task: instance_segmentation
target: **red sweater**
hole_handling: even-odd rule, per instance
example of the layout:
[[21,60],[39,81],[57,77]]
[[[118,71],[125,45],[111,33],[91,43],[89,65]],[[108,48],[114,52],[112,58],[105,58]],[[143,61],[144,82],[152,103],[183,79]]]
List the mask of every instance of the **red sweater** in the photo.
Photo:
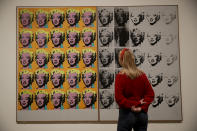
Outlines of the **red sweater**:
[[[134,79],[132,79],[125,74],[120,74],[120,73],[116,75],[115,86],[115,98],[120,108],[132,109],[131,108],[132,106],[141,107],[146,113],[148,110],[148,108],[151,103],[154,99],[154,92],[150,83],[147,77],[144,73],[138,77]],[[145,104],[141,105],[140,100],[143,99],[144,99]]]

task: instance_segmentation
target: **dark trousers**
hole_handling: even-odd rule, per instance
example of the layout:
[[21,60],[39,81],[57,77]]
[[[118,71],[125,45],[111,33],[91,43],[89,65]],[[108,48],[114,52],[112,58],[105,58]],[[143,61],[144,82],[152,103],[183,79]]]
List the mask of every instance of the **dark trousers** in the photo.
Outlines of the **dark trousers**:
[[117,131],[132,131],[130,130],[134,129],[134,131],[147,131],[148,120],[148,116],[146,112],[142,111],[138,113],[133,112],[129,109],[119,109],[119,115],[118,124]]

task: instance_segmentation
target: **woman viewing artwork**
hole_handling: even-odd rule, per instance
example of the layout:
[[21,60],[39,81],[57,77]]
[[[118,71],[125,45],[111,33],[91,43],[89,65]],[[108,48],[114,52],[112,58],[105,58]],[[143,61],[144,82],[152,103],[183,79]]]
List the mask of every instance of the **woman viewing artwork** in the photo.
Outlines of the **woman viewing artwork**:
[[134,128],[134,131],[147,131],[148,119],[148,114],[147,116],[148,108],[149,106],[154,99],[154,92],[150,83],[145,73],[136,67],[135,62],[135,58],[133,54],[129,49],[125,48],[119,52],[119,62],[122,67],[122,70],[116,75],[115,86],[115,99],[119,106],[119,116],[117,128],[117,131],[130,131]]

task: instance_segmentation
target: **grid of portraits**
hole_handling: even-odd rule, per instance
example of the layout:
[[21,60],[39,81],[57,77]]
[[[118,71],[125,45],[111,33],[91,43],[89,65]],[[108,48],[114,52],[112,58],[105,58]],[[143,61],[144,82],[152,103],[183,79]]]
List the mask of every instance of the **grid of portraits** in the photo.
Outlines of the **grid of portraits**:
[[78,109],[98,109],[98,104],[97,99],[98,95],[97,86],[97,32],[97,26],[96,7],[64,7],[60,8],[18,8],[17,21],[17,73],[18,77],[17,88],[18,99],[17,106],[17,110],[55,110]]
[[100,118],[108,117],[105,113],[110,114],[110,109],[112,112],[119,108],[115,100],[114,88],[116,75],[121,69],[118,59],[119,52],[125,47],[131,49],[135,56],[135,62],[137,66],[145,72],[155,92],[155,99],[150,106],[149,112],[150,120],[170,120],[179,119],[181,115],[181,103],[180,80],[178,24],[178,14],[177,6],[143,6],[129,7],[126,6],[122,7],[67,7],[17,8],[17,102],[17,110],[57,110],[80,109],[102,109],[100,112]]
[[[172,6],[146,6],[140,7],[98,7],[98,51],[99,73],[99,83],[100,105],[105,109],[110,109],[110,104],[106,105],[110,102],[106,102],[106,100],[110,101],[112,106],[114,102],[114,90],[115,76],[121,69],[118,59],[119,52],[124,48],[128,48],[132,50],[135,56],[135,61],[136,65],[146,73],[149,80],[155,92],[156,96],[154,101],[150,106],[153,118],[157,118],[158,117],[153,115],[155,111],[160,113],[168,111],[172,114],[168,114],[173,116],[173,112],[170,110],[178,110],[178,112],[181,112],[180,90],[180,77],[179,56],[178,33],[177,7]],[[111,108],[118,108],[116,105]],[[161,106],[163,108],[158,108]],[[106,97],[104,100],[104,96]]]

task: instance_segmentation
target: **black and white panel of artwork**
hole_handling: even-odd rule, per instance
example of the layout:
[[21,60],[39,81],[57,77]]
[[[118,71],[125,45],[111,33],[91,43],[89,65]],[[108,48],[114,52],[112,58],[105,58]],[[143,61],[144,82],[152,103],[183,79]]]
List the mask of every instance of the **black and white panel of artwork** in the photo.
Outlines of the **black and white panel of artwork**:
[[149,120],[182,120],[181,97],[180,72],[180,63],[178,30],[178,11],[177,6],[141,6],[129,7],[123,6],[125,7],[97,7],[99,17],[98,22],[98,32],[99,76],[99,96],[100,116],[100,120],[116,121],[118,119],[118,115],[113,115],[118,113],[118,107],[115,101],[114,95],[115,75],[122,69],[118,61],[118,57],[120,50],[126,47],[132,50],[135,56],[135,62],[138,68],[142,69],[146,74],[155,92],[155,98],[149,109]]

